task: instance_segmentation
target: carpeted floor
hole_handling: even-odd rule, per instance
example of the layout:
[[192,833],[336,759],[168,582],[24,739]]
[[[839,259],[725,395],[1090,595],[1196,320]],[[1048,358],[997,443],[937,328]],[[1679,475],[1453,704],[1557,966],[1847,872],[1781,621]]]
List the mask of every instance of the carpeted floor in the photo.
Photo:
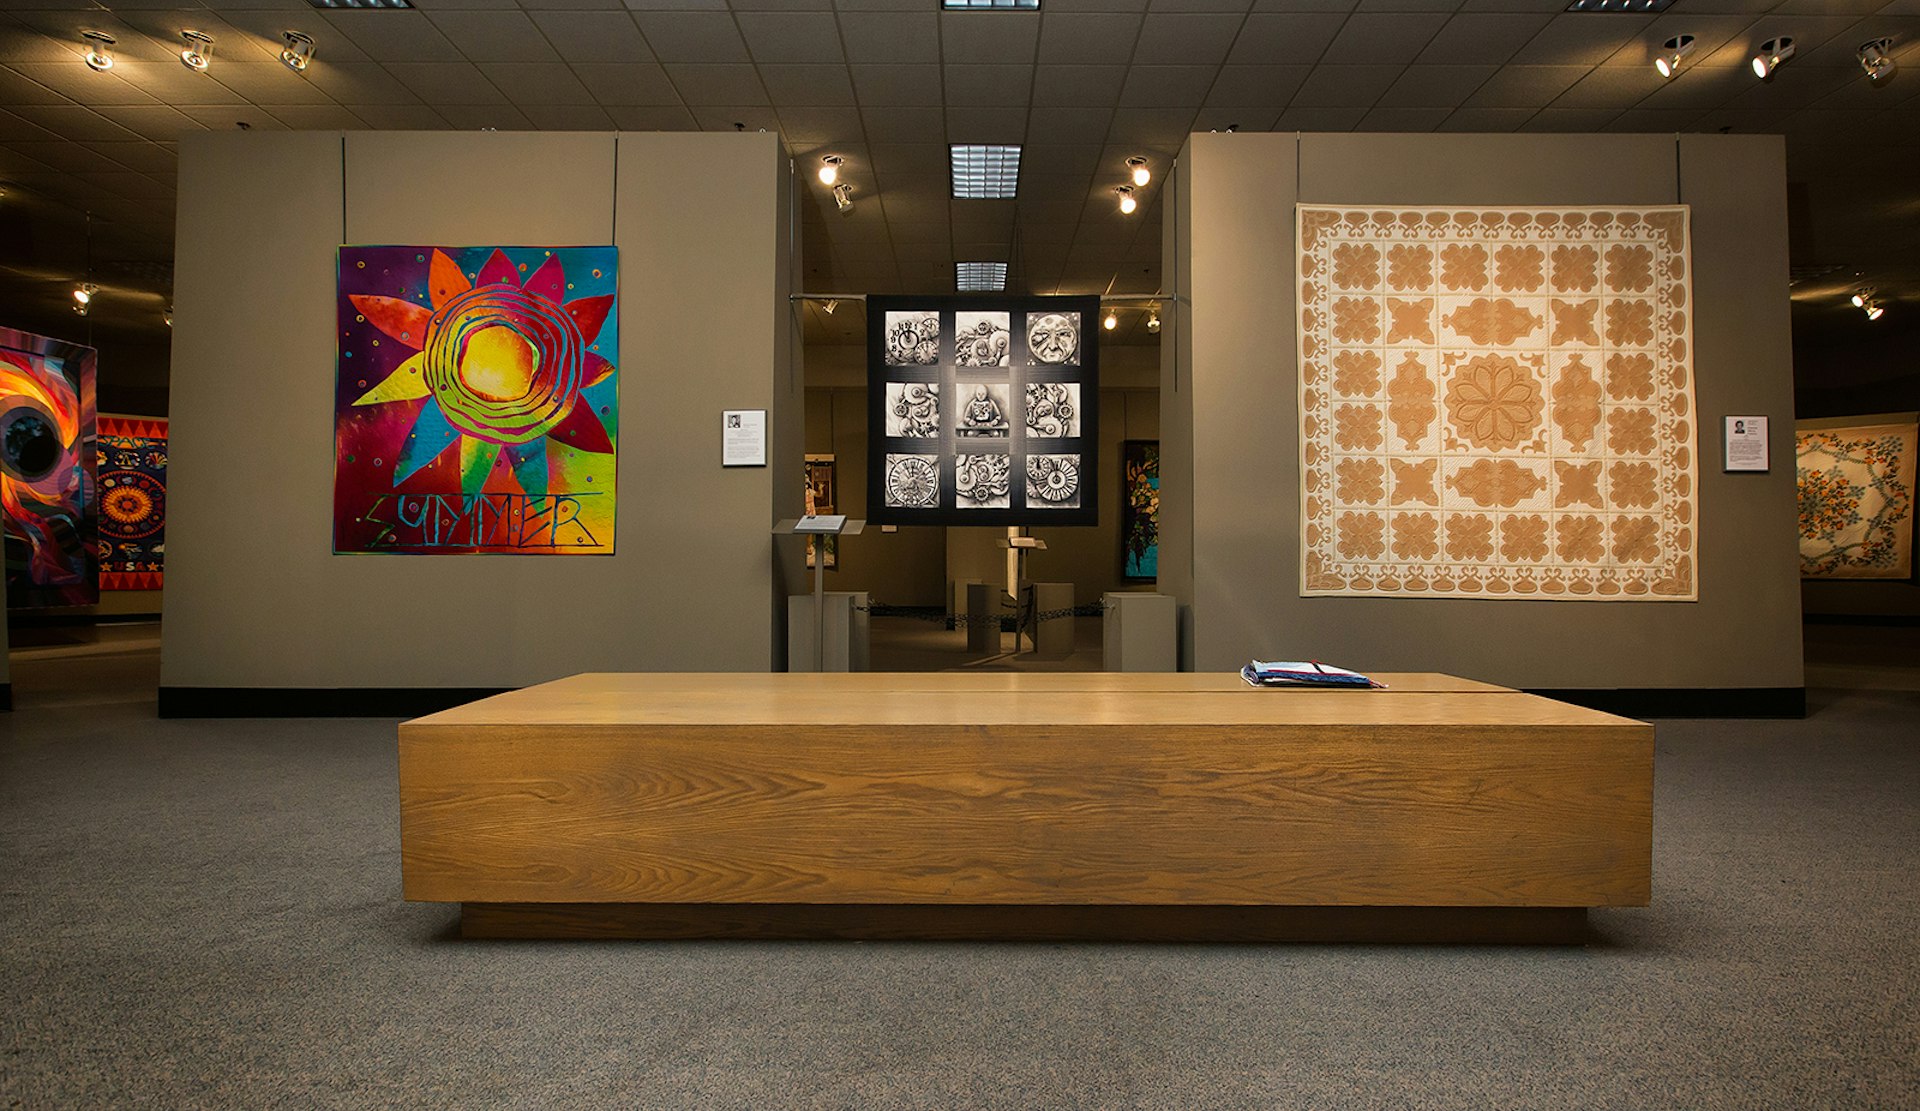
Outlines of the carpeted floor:
[[768,943],[468,943],[452,938],[453,909],[399,900],[393,721],[157,721],[152,714],[153,653],[134,638],[99,654],[15,657],[20,709],[0,724],[0,1107],[605,1107],[640,1108],[1913,1107],[1920,1104],[1920,956],[1912,926],[1920,895],[1920,692],[1822,689],[1807,721],[1660,722],[1654,906],[1594,914],[1594,945],[1574,949],[1280,946]]

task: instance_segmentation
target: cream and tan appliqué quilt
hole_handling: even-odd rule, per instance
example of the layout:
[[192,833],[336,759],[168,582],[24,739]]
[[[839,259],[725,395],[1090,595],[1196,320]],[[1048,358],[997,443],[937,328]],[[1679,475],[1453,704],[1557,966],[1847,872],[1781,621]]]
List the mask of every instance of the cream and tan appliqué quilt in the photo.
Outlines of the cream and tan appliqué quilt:
[[1301,205],[1297,214],[1304,595],[1433,596],[1682,601],[1696,599],[1695,457],[1688,210],[1685,206],[1625,208],[1372,208]]
[[1802,577],[1820,579],[1905,579],[1911,577],[1916,471],[1916,449],[1920,444],[1920,431],[1914,423],[1878,424],[1800,428],[1796,435],[1799,534]]

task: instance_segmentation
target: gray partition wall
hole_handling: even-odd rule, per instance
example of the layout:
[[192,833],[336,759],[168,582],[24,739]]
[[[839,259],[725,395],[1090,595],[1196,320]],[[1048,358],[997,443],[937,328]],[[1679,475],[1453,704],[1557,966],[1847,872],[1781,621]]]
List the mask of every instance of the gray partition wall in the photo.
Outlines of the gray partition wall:
[[[773,519],[798,507],[801,404],[788,297],[793,274],[791,167],[774,134],[338,133],[203,133],[182,141],[172,389],[169,558],[162,659],[163,710],[216,712],[225,692],[510,688],[588,670],[769,670],[784,659]],[[605,556],[332,554],[335,259],[339,244],[619,246],[620,332],[616,553]],[[721,412],[727,409],[770,410],[770,467],[721,468]]]
[[[1182,666],[1206,671],[1239,666],[1249,658],[1319,658],[1365,669],[1444,671],[1531,689],[1746,689],[1755,705],[1791,708],[1803,686],[1792,444],[1793,395],[1787,276],[1787,219],[1783,143],[1770,136],[1258,134],[1192,135],[1171,180],[1163,266],[1179,296],[1163,349],[1161,588],[1183,604]],[[1698,602],[1640,603],[1300,596],[1300,516],[1294,269],[1294,205],[1300,203],[1392,205],[1689,204],[1691,208],[1699,494]],[[1770,416],[1772,468],[1768,474],[1722,474],[1719,465],[1721,415]]]

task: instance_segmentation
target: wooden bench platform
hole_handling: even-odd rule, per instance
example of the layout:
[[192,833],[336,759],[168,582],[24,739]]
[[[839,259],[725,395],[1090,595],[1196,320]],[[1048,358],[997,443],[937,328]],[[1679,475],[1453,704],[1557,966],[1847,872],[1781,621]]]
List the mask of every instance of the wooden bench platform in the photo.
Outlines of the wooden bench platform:
[[1480,683],[1438,675],[1387,675],[1388,691],[1257,690],[1233,675],[945,672],[905,674],[583,675],[498,696],[400,725],[400,784],[405,897],[463,904],[463,932],[477,936],[1171,937],[1576,940],[1587,907],[1645,905],[1650,897],[1652,726]]

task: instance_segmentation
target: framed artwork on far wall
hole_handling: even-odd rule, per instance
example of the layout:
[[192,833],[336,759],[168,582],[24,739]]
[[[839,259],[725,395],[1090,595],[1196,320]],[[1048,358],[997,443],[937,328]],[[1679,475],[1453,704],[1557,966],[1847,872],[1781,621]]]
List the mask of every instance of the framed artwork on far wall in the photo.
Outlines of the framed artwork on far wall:
[[1128,440],[1123,442],[1122,458],[1123,462],[1121,518],[1123,578],[1132,581],[1152,581],[1157,579],[1157,523],[1159,503],[1159,446],[1157,440]]
[[[837,485],[835,456],[830,453],[805,455],[805,471],[806,483],[805,512],[808,516],[837,514]],[[810,570],[815,569],[816,545],[825,549],[825,570],[837,570],[837,535],[807,537],[806,567]]]
[[0,489],[5,495],[6,608],[23,609],[95,604],[98,600],[99,552],[96,453],[95,348],[11,329],[0,329]]

